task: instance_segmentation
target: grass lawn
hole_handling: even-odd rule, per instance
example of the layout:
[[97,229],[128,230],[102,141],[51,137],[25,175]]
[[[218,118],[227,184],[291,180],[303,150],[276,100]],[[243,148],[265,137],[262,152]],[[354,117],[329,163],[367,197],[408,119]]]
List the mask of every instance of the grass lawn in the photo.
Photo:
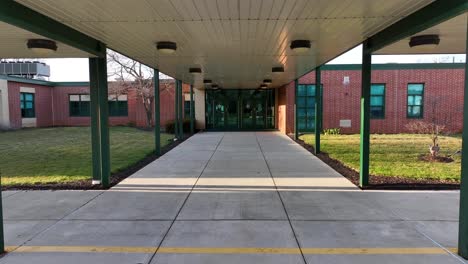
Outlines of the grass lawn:
[[[3,185],[67,182],[86,179],[91,179],[92,166],[91,161],[91,139],[89,127],[61,127],[55,128],[24,129],[16,131],[0,132],[0,170]],[[114,172],[124,169],[140,160],[152,152],[154,147],[154,134],[150,131],[145,131],[129,127],[110,127],[111,169]],[[161,133],[161,141],[163,145],[168,144],[172,135]]]
[[[425,135],[401,134],[389,135],[371,134],[370,161],[370,172],[372,175],[389,176],[399,176],[418,179],[433,179],[452,180],[459,181],[461,166],[461,156],[457,155],[452,157],[455,161],[450,163],[444,163],[426,162],[418,160],[419,155],[428,153],[428,147],[431,142],[429,136]],[[359,171],[359,135],[322,135],[321,139],[322,151],[327,153],[333,158],[339,160],[356,171]],[[462,139],[457,136],[441,136],[438,144],[441,148],[440,155],[449,155],[461,149]],[[300,137],[308,144],[314,145],[314,135],[307,134]]]

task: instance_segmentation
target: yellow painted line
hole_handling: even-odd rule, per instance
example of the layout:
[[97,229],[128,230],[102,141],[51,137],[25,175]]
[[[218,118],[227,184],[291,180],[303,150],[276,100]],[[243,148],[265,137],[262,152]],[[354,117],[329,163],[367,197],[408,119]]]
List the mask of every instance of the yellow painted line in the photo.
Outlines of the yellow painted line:
[[78,253],[154,253],[157,248],[155,247],[105,247],[83,246],[22,246],[13,251],[15,252],[32,253],[48,253],[55,252]]
[[301,251],[297,248],[190,248],[168,247],[163,247],[158,250],[158,253],[177,254],[301,254]]
[[302,250],[304,254],[321,255],[412,255],[416,254],[427,255],[434,255],[432,254],[441,255],[449,254],[442,248],[303,248]]
[[[424,255],[445,255],[449,253],[442,248],[432,247],[423,247],[421,248],[302,248],[302,253],[310,255],[413,255],[417,254]],[[10,246],[5,248],[7,252],[36,253],[139,253],[144,254],[153,253],[158,249],[155,247],[134,247],[102,246]],[[157,253],[170,254],[292,254],[301,254],[300,248],[239,248],[235,247],[223,248],[199,247],[160,247]],[[457,253],[457,248],[448,248],[449,252]]]

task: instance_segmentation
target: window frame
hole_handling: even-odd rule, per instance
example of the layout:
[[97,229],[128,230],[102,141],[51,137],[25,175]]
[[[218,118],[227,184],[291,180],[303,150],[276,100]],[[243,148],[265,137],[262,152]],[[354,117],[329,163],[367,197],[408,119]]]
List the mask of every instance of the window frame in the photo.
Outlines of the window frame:
[[[409,82],[411,83],[407,83],[406,92],[406,118],[409,119],[423,119],[424,117],[424,109],[425,87],[425,83],[419,82]],[[420,96],[421,96],[421,105],[411,105],[412,107],[416,106],[420,106],[420,115],[418,116],[410,116],[409,113],[409,106],[410,108],[408,97],[410,96],[409,91],[409,86],[411,85],[422,85],[422,92]],[[414,96],[416,95],[411,95]]]
[[[27,92],[20,92],[20,110],[21,118],[36,118],[35,103],[35,93]],[[23,110],[26,110],[26,102],[31,102],[32,104],[32,116],[25,116]],[[32,95],[32,100],[26,100],[25,95]],[[23,103],[24,108],[21,107],[21,103]]]
[[[370,99],[369,104],[369,113],[370,119],[385,119],[386,117],[386,94],[387,90],[386,87],[386,83],[371,83]],[[382,96],[383,98],[383,103],[382,108],[383,116],[379,117],[372,116],[372,111],[370,110],[372,106],[371,104],[372,100],[372,85],[383,85],[384,89],[384,92]],[[379,94],[378,96],[380,96]]]
[[[121,94],[115,95],[117,94],[113,94],[108,96],[108,109],[109,117],[128,117],[128,94]],[[120,113],[119,107],[119,103],[122,102],[126,102],[126,109],[125,114]],[[111,107],[112,103],[116,103],[117,113],[113,112],[113,108]],[[124,95],[126,96],[126,100],[119,100],[120,95],[121,96]],[[111,99],[109,98],[114,97]]]
[[84,101],[81,99],[83,95],[84,96],[90,96],[90,94],[83,93],[79,93],[77,94],[68,94],[69,110],[69,117],[90,117],[91,113],[91,109],[88,110],[89,114],[86,114],[72,115],[71,96],[79,96],[79,101],[72,101],[75,102],[79,102],[80,108],[80,113],[81,111],[82,103],[84,102],[88,102],[89,104],[89,109],[91,106],[90,100],[88,101]]

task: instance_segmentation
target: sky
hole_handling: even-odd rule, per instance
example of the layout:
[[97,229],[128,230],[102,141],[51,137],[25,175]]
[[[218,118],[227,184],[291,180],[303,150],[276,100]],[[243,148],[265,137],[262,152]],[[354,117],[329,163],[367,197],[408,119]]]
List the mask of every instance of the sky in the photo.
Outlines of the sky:
[[[89,81],[88,64],[88,59],[44,59],[43,61],[49,65],[50,65],[51,71],[50,81]],[[371,58],[373,63],[423,63],[446,62],[465,62],[465,54],[459,54],[457,55],[375,55]],[[361,64],[362,49],[361,45],[357,47],[329,62],[329,64]]]

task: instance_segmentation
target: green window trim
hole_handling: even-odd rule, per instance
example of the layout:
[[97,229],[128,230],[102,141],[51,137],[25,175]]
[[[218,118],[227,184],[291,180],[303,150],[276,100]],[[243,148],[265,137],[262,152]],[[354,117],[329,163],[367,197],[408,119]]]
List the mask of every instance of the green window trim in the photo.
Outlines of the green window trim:
[[190,117],[190,106],[191,108],[190,100],[185,100],[184,103],[184,119],[189,119]]
[[20,95],[20,101],[21,117],[24,118],[34,118],[36,117],[35,112],[35,95],[36,94],[32,93],[21,92]]
[[113,96],[109,96],[108,102],[109,112],[109,116],[113,117],[117,117],[128,116],[128,99],[127,95],[121,95],[117,96],[115,95],[111,95]]
[[[316,100],[315,95],[316,83],[310,84],[312,83],[304,84],[302,83],[297,85],[297,93],[296,108],[297,114],[298,130],[301,132],[315,132],[315,106]],[[321,84],[320,92],[323,97],[323,84]]]
[[90,95],[88,94],[69,94],[69,116],[72,117],[89,117],[90,115]]
[[376,84],[371,84],[370,105],[370,118],[373,119],[385,119],[385,111],[386,89],[386,85],[383,83],[374,83]]
[[407,118],[410,119],[422,119],[424,115],[424,94],[425,84],[423,83],[408,83],[407,88]]

